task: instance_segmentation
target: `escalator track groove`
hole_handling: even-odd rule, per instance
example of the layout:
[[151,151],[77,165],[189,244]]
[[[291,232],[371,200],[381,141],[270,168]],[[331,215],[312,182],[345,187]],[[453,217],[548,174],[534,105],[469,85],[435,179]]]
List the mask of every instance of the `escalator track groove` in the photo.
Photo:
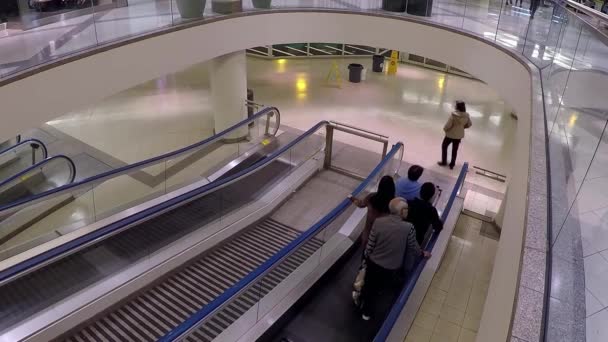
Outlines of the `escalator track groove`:
[[[66,336],[65,342],[88,342],[108,340],[135,341],[152,341],[158,339],[236,283],[296,238],[302,232],[269,218],[219,246],[203,254],[173,274],[157,283],[140,294],[122,303],[91,322]],[[271,291],[309,257],[322,246],[323,240],[311,239],[260,280],[257,285],[244,291],[233,301],[217,311],[186,340],[199,341],[210,341],[215,338],[258,302],[265,295]]]

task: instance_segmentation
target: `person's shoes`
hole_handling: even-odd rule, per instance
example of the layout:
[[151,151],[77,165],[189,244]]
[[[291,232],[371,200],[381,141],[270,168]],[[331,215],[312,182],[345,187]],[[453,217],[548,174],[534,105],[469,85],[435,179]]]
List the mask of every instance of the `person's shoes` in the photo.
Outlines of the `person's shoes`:
[[443,167],[444,166],[448,165],[447,164],[442,162],[437,162],[438,165]]
[[362,319],[365,321],[369,321],[371,318],[371,316],[364,314],[362,314]]
[[454,169],[454,165],[449,165],[449,167],[452,171]]
[[530,20],[534,19],[534,15],[531,15],[530,18]]

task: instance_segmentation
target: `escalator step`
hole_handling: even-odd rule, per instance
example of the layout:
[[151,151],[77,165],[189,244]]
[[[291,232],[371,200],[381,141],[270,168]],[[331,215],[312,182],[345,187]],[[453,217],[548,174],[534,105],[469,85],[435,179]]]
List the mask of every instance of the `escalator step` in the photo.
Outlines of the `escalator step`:
[[[168,332],[236,283],[299,236],[301,232],[272,219],[267,219],[252,229],[239,235],[187,265],[176,273],[163,280],[137,297],[123,304],[72,335],[67,340],[84,342],[105,340],[144,341],[156,340]],[[264,296],[269,293],[322,246],[323,241],[313,238],[305,243],[294,253],[283,260],[260,280],[242,293],[231,302],[218,310],[188,336],[185,341],[211,341],[253,307]],[[128,246],[131,242],[127,241],[116,245],[109,253],[131,253]],[[187,225],[197,220],[196,206],[192,205],[188,211],[193,215],[182,222]],[[164,236],[164,228],[160,222],[150,229]],[[156,240],[155,236],[151,234],[149,239]]]

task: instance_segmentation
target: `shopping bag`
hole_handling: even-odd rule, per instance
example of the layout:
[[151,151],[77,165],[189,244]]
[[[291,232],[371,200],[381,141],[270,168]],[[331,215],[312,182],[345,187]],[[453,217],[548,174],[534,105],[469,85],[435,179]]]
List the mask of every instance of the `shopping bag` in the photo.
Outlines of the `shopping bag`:
[[365,278],[366,269],[365,267],[361,267],[356,277],[354,282],[353,287],[355,291],[360,292],[363,287]]

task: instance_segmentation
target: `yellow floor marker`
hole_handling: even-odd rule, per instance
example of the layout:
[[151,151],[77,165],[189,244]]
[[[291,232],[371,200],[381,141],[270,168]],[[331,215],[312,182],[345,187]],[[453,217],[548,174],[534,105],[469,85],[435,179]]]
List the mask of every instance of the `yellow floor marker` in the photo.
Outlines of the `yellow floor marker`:
[[340,70],[336,61],[332,61],[332,66],[326,78],[326,82],[328,85],[332,85],[332,80],[334,81],[338,88],[341,88],[342,83],[342,79]]

